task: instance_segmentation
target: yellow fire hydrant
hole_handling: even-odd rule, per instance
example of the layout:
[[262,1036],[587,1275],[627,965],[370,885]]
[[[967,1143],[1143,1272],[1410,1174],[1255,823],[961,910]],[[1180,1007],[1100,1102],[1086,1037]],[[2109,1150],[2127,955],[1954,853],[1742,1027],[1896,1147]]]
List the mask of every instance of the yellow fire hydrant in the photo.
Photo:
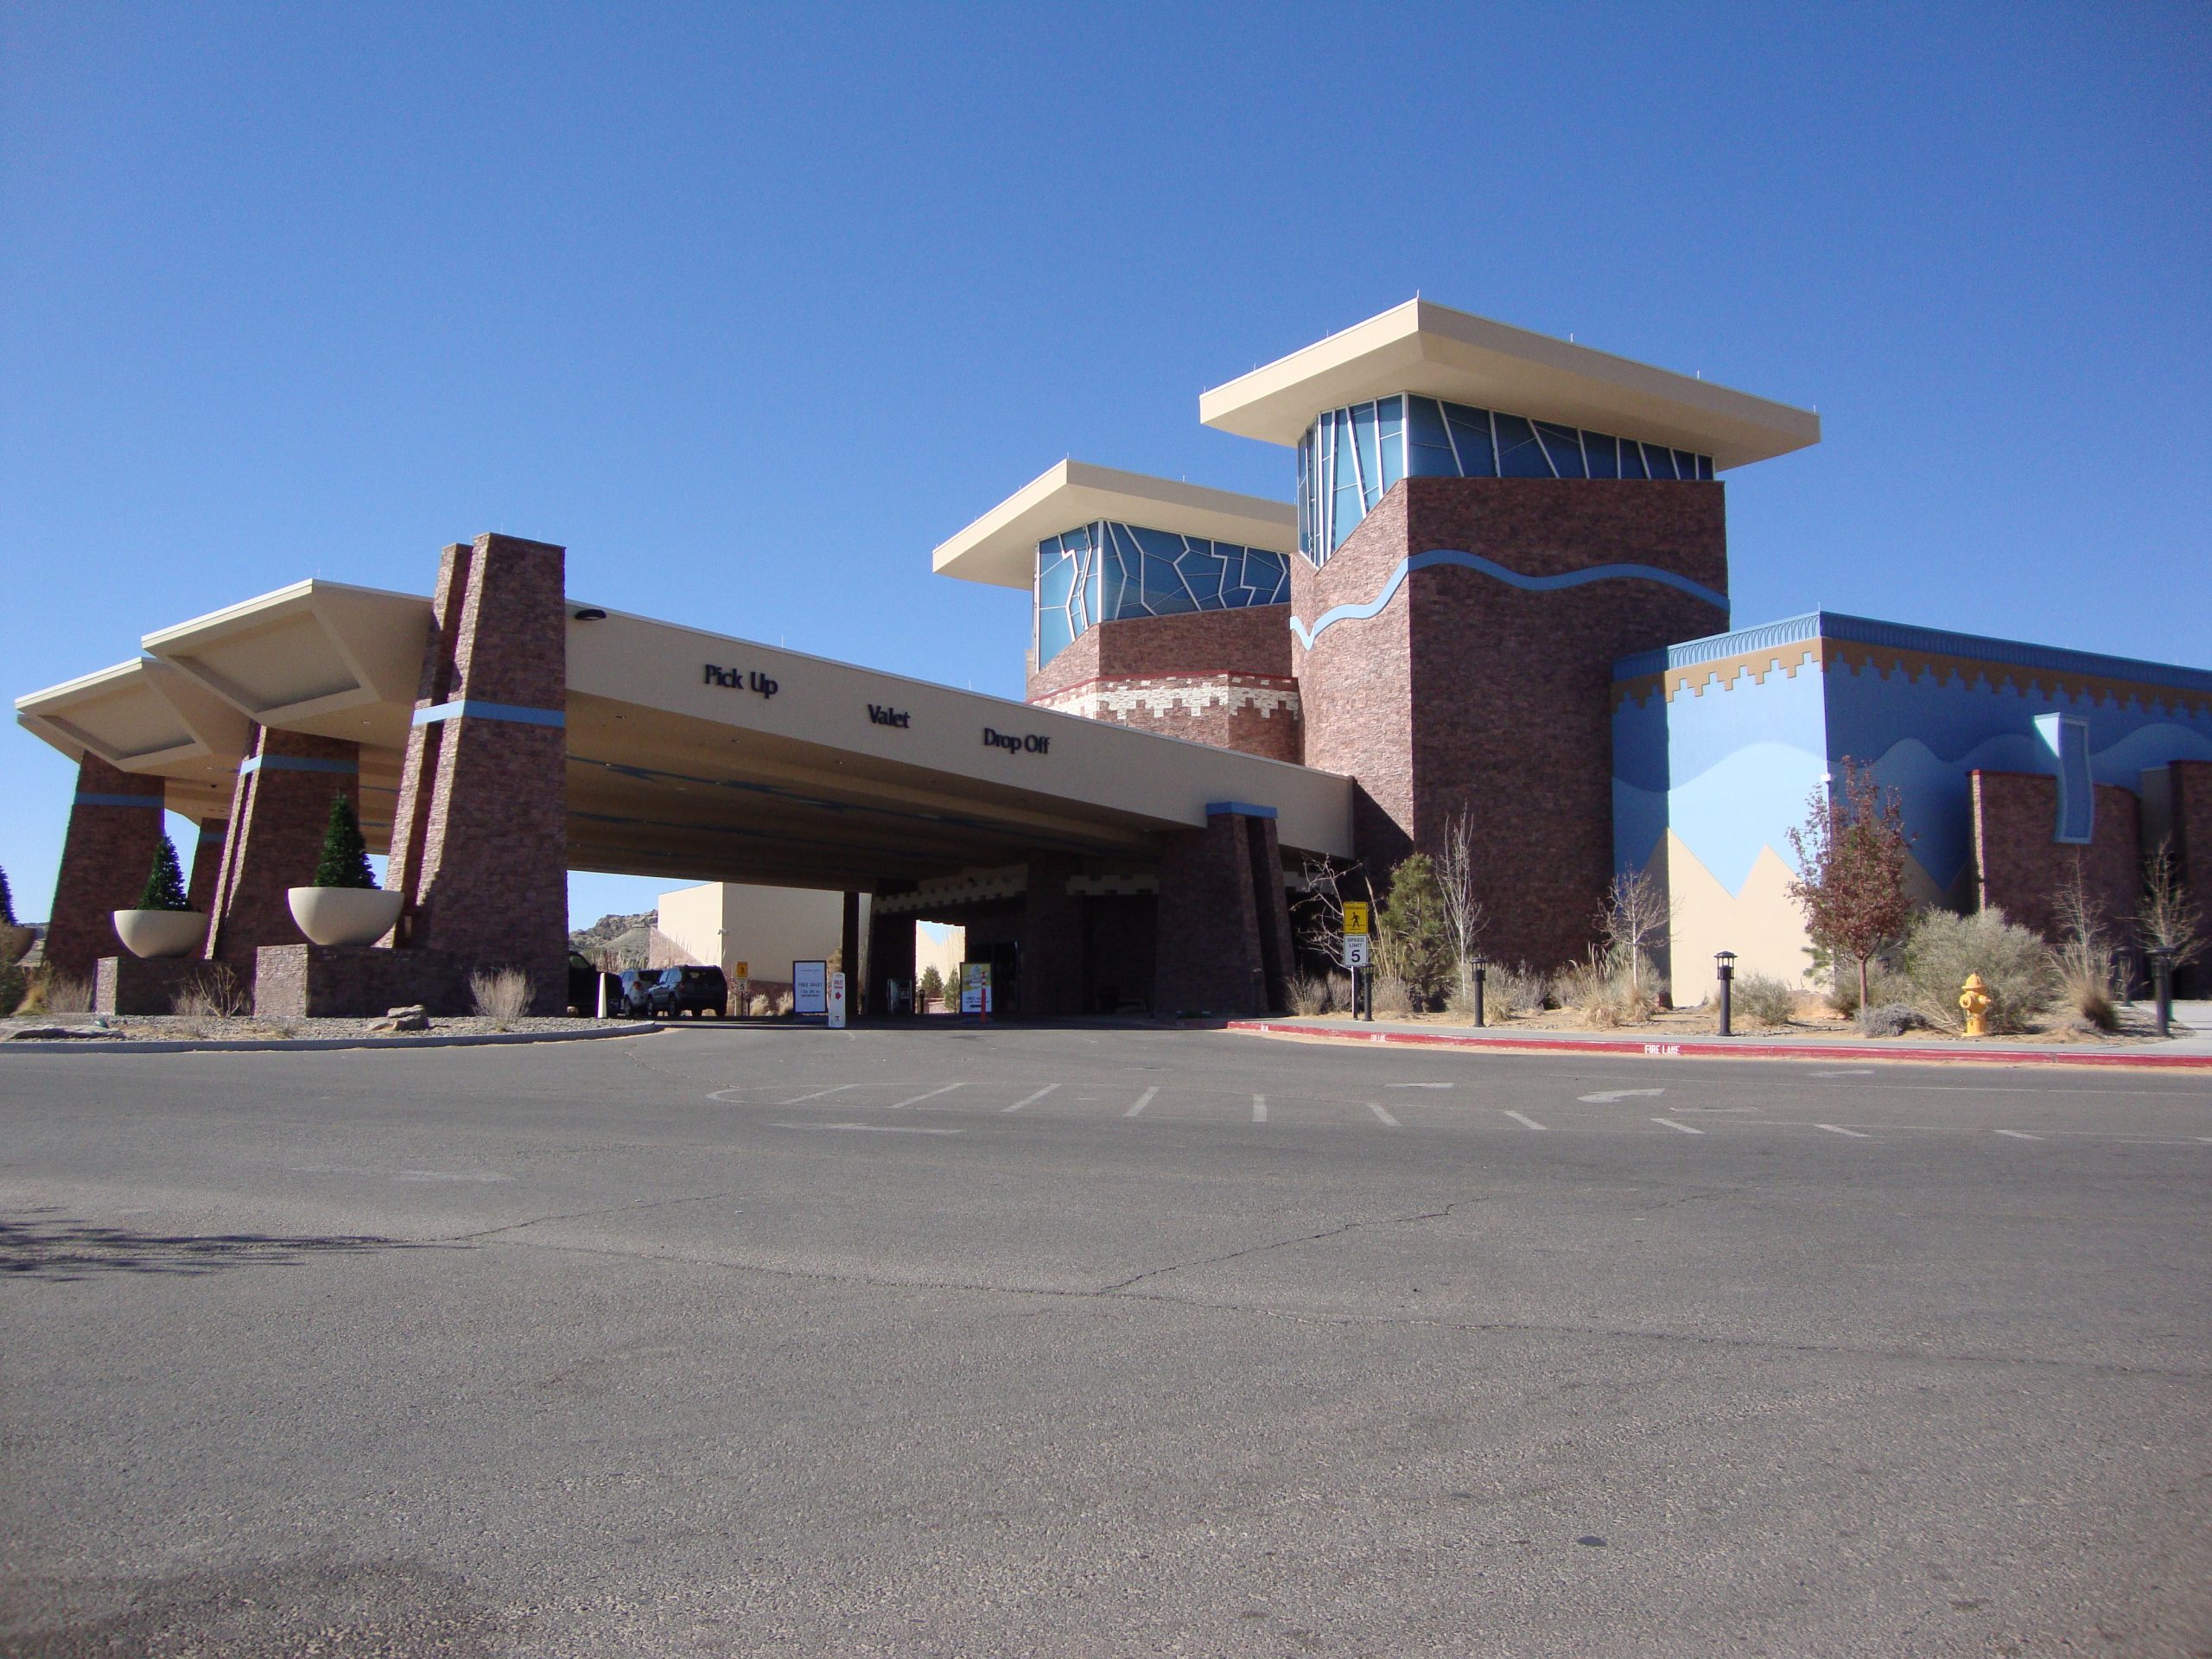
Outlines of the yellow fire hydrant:
[[1987,1036],[1986,1014],[1992,1000],[1987,995],[1982,980],[1978,974],[1970,974],[1965,983],[1958,1003],[1965,1014],[1965,1034],[1969,1037]]

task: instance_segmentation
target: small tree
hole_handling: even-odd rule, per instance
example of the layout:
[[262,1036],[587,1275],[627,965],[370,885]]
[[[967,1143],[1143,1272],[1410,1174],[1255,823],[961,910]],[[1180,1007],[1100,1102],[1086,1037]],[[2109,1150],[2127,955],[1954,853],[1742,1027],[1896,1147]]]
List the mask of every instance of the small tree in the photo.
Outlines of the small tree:
[[2145,950],[2165,952],[2177,970],[2203,956],[2207,944],[2202,912],[2178,874],[2170,838],[2164,838],[2145,862],[2144,887],[2137,915],[2137,931]]
[[1307,856],[1301,866],[1302,894],[1292,906],[1298,942],[1313,954],[1325,958],[1338,970],[1345,971],[1342,909],[1346,897],[1357,900],[1363,896],[1365,885],[1359,863],[1340,864],[1332,860]]
[[1434,863],[1456,967],[1459,995],[1471,999],[1474,968],[1479,940],[1488,924],[1486,910],[1477,897],[1471,821],[1464,811],[1448,821],[1445,844]]
[[1438,998],[1452,971],[1455,961],[1445,894],[1430,857],[1416,851],[1395,866],[1388,895],[1376,912],[1386,969],[1406,982],[1408,988],[1426,999]]
[[183,912],[190,908],[176,852],[168,836],[163,835],[155,854],[149,874],[137,907],[140,910]]
[[1672,904],[1656,876],[1648,870],[1625,870],[1616,873],[1595,918],[1599,933],[1605,940],[1606,963],[1616,976],[1624,974],[1631,997],[1640,1000],[1644,990],[1641,975],[1654,944],[1668,931],[1672,916]]
[[341,791],[333,799],[320,858],[312,885],[318,887],[373,889],[378,886],[369,863],[366,849],[353,805],[346,793]]
[[942,974],[935,963],[925,967],[919,977],[917,989],[925,1001],[939,999],[944,995],[944,987]]
[[11,889],[4,868],[0,867],[0,926],[14,926],[19,925],[13,909]]
[[1800,870],[1786,891],[1804,910],[1808,934],[1815,944],[1857,963],[1860,1007],[1866,1007],[1869,964],[1878,953],[1904,938],[1912,911],[1903,886],[1910,837],[1904,829],[1899,792],[1879,786],[1871,765],[1861,766],[1847,756],[1841,760],[1843,778],[1840,792],[1824,783],[1809,792],[1806,824],[1789,830],[1789,841]]

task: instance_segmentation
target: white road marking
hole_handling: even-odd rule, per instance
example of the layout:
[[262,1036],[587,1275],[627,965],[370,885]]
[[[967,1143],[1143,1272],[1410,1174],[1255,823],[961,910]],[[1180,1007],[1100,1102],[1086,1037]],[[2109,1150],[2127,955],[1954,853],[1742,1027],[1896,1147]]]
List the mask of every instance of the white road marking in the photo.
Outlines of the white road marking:
[[1366,1103],[1369,1109],[1382,1123],[1389,1127],[1401,1127],[1399,1121],[1382,1107],[1381,1103],[1370,1102]]
[[1868,1067],[1817,1071],[1811,1075],[1818,1078],[1830,1078],[1848,1077],[1873,1075],[1874,1068]]
[[865,1132],[936,1135],[956,1135],[966,1132],[963,1128],[955,1128],[888,1126],[854,1122],[845,1123],[810,1123],[780,1122],[772,1127],[827,1132]]
[[1387,1089],[1415,1089],[1449,1090],[1454,1086],[1452,1082],[1400,1082],[1385,1084]]
[[1826,1122],[1817,1122],[1815,1127],[1831,1133],[1853,1138],[1872,1138],[1868,1134]]
[[1060,1087],[1059,1084],[1056,1083],[1043,1087],[1020,1100],[1001,1109],[1004,1113],[1016,1112],[1053,1092]]
[[781,1106],[800,1103],[850,1090],[860,1085],[854,1084],[849,1084],[823,1089],[778,1103]]
[[1535,1131],[1545,1131],[1547,1127],[1520,1112],[1508,1109],[1503,1111],[1503,1115],[1517,1122],[1529,1129]]
[[1630,1089],[1587,1094],[1578,1098],[1583,1103],[1611,1103],[1630,1097],[1656,1097],[1664,1095],[1664,1088],[1649,1088],[1645,1089]]
[[898,1109],[914,1105],[919,1102],[940,1096],[966,1085],[964,1081],[944,1085],[893,1104],[887,1109]]
[[1999,1129],[1993,1131],[1996,1135],[2005,1137],[2033,1141],[2041,1141],[2044,1137],[2037,1135],[2006,1129]]
[[745,1086],[738,1085],[710,1092],[707,1098],[711,1100],[728,1103],[734,1103],[733,1096],[743,1092]]
[[1684,1134],[1695,1135],[1705,1134],[1703,1130],[1690,1127],[1663,1116],[1654,1116],[1649,1121]]
[[1267,1096],[1255,1094],[1252,1097],[1252,1121],[1255,1123],[1263,1123],[1268,1122],[1268,1113]]
[[1160,1091],[1159,1085],[1147,1088],[1129,1109],[1123,1115],[1128,1117],[1137,1116],[1142,1113]]

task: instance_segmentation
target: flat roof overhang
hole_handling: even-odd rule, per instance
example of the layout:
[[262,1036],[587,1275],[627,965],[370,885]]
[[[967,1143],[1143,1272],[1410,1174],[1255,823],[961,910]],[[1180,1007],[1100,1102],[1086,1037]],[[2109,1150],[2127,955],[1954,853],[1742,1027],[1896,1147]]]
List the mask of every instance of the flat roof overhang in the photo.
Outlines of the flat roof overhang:
[[1294,505],[1068,460],[1055,466],[933,550],[934,572],[985,583],[1028,589],[1033,582],[1039,542],[1101,519],[1286,554],[1296,548],[1297,515]]
[[1717,470],[1734,467],[1812,446],[1821,437],[1818,414],[1417,298],[1201,394],[1200,420],[1217,429],[1294,447],[1320,412],[1398,393],[1414,393],[1712,455]]
[[[570,865],[623,873],[823,887],[931,879],[1046,850],[1109,861],[1156,858],[1162,832],[1205,825],[1208,804],[1230,800],[1274,808],[1281,844],[1293,852],[1350,855],[1351,785],[1328,773],[621,613],[569,624],[568,729]],[[776,685],[772,697],[755,690],[754,675]],[[871,717],[871,709],[906,719],[892,724]],[[709,664],[739,683],[709,680]]]
[[[1286,850],[1349,855],[1351,785],[1332,774],[619,613],[581,620],[569,601],[566,783],[570,867],[674,879],[852,888],[931,879],[1052,850],[1112,862],[1155,858],[1163,832],[1205,825],[1208,804],[1228,800],[1273,808]],[[373,851],[385,849],[429,619],[429,601],[410,595],[304,582],[146,637],[160,652],[19,700],[19,721],[73,760],[89,747],[129,769],[163,778],[168,804],[198,819],[224,811],[253,722],[360,742],[364,832]]]

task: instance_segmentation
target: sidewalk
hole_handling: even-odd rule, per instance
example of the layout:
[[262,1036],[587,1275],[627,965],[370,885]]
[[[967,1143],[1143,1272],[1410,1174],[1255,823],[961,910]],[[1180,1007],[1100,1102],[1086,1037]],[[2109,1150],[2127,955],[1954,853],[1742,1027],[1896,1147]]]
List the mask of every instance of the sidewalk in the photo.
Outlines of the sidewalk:
[[1398,1021],[1354,1022],[1331,1019],[1273,1018],[1229,1021],[1226,1029],[1274,1038],[1524,1053],[1572,1053],[1647,1058],[1967,1064],[2212,1071],[2212,1002],[2175,1003],[2172,1038],[2133,1044],[2050,1043],[1913,1036],[1882,1039],[1765,1031],[1723,1038],[1714,1034],[1649,1037],[1614,1032],[1442,1026]]

